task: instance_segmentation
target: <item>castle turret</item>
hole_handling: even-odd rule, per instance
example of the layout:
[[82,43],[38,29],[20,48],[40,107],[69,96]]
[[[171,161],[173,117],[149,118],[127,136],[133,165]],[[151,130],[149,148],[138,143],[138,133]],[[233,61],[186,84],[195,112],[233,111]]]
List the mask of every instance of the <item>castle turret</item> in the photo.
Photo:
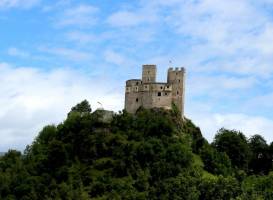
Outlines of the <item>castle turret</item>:
[[147,83],[156,82],[156,65],[143,65],[142,72],[142,81],[143,83]]
[[185,92],[185,68],[181,67],[183,68],[178,68],[172,69],[174,68],[169,68],[168,72],[167,83],[172,85],[172,102],[177,106],[180,111],[182,116],[184,116],[184,112]]

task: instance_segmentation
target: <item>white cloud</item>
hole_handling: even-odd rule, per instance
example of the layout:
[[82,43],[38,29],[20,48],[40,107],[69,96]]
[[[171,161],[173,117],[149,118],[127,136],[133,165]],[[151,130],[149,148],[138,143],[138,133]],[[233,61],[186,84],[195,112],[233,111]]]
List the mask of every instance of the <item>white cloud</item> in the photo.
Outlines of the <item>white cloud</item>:
[[8,55],[18,57],[25,58],[30,56],[28,52],[22,50],[14,47],[10,47],[7,51]]
[[0,91],[1,96],[0,101],[1,108],[0,115],[0,130],[1,144],[0,151],[5,151],[9,148],[19,148],[21,150],[32,141],[42,127],[48,124],[61,122],[65,118],[66,114],[72,106],[84,99],[89,100],[93,110],[99,107],[98,101],[102,103],[105,109],[115,110],[116,111],[122,109],[123,105],[123,95],[121,96],[114,83],[110,81],[106,82],[104,77],[90,77],[83,73],[76,70],[59,68],[49,71],[43,71],[35,68],[23,67],[16,68],[6,63],[0,63],[0,78],[1,82]]
[[252,88],[256,84],[259,82],[253,77],[231,77],[220,75],[222,76],[216,75],[212,76],[200,75],[201,76],[196,75],[195,76],[188,79],[188,87],[191,93],[191,95],[200,95],[205,94],[212,95],[216,93],[217,93],[220,97],[222,93],[228,93],[229,91],[238,90],[246,90]]
[[244,114],[238,113],[230,113],[226,114],[218,113],[199,113],[190,117],[201,129],[205,138],[212,142],[213,139],[217,131],[221,128],[227,128],[233,130],[233,129],[238,130],[244,133],[247,137],[251,137],[252,135],[259,134],[263,136],[268,142],[272,142],[273,140],[272,132],[273,128],[273,120],[260,116],[252,116]]
[[41,47],[38,49],[42,52],[48,53],[53,55],[60,56],[69,60],[78,61],[85,61],[90,59],[94,56],[93,55],[87,52],[82,51],[73,49],[66,48],[62,48],[52,47],[53,48],[45,47]]
[[6,9],[4,8],[21,8],[25,9],[30,8],[36,5],[41,1],[39,0],[0,0],[0,9],[2,8]]
[[56,21],[56,25],[61,27],[68,26],[72,26],[83,27],[87,28],[93,25],[97,22],[96,13],[98,12],[98,8],[95,7],[90,5],[82,4],[75,7],[72,7],[63,11]]
[[[120,54],[116,52],[111,50],[107,50],[106,52],[105,50],[104,56],[106,61],[110,63],[117,64],[115,65],[120,65],[124,64],[124,63],[126,59]],[[129,64],[128,62],[127,64]]]
[[95,42],[97,40],[97,36],[87,33],[78,31],[74,31],[66,33],[66,35],[67,39],[73,41],[78,42],[82,44],[86,44],[91,42]]
[[145,24],[149,24],[154,23],[157,19],[157,15],[156,17],[155,13],[151,12],[146,13],[145,10],[143,11],[138,12],[124,11],[119,11],[111,15],[107,20],[108,23],[113,26],[118,27],[128,27],[135,26],[139,25],[143,23]]

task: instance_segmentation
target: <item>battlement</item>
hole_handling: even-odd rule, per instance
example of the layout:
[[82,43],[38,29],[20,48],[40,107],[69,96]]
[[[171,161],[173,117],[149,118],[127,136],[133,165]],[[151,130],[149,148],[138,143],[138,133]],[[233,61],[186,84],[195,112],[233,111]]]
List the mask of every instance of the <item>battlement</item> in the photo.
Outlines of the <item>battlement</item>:
[[185,73],[185,68],[183,67],[179,67],[181,68],[177,67],[176,68],[170,67],[168,70],[168,72],[180,72],[180,71],[184,73]]
[[156,65],[152,64],[145,64],[141,66],[146,67],[156,68]]

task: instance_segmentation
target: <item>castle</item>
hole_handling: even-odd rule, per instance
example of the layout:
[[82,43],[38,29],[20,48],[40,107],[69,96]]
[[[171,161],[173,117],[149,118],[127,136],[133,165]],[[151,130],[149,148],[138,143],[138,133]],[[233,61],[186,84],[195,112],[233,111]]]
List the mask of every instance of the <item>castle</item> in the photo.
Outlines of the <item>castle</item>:
[[125,102],[125,110],[130,113],[135,113],[137,109],[141,106],[145,108],[158,108],[171,109],[173,103],[175,104],[181,113],[182,117],[184,116],[184,107],[185,85],[185,68],[169,68],[167,76],[167,82],[156,82],[156,65],[143,65],[142,74],[142,79],[131,79],[126,81]]

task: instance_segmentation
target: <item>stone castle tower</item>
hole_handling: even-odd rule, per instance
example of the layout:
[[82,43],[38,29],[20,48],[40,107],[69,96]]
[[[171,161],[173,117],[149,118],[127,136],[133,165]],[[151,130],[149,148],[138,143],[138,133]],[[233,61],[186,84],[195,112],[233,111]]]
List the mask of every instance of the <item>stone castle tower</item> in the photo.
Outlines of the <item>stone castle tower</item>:
[[156,65],[143,65],[142,74],[142,79],[132,79],[126,81],[125,102],[125,110],[130,113],[135,113],[137,109],[141,106],[145,108],[153,108],[157,107],[160,108],[171,109],[173,103],[175,104],[181,113],[182,116],[184,116],[185,77],[185,68],[169,68],[167,76],[167,82],[156,82]]

